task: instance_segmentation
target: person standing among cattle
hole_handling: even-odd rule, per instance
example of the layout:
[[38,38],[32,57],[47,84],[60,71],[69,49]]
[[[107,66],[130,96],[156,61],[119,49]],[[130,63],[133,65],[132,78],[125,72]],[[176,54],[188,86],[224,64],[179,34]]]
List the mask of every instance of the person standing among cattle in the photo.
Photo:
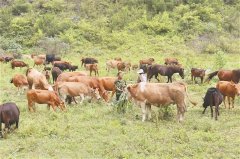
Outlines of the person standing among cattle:
[[126,87],[126,83],[123,79],[123,72],[119,71],[121,72],[118,72],[117,77],[117,79],[114,83],[116,90],[116,101],[119,101],[120,97],[123,92],[125,87]]
[[144,82],[146,83],[147,81],[147,77],[143,70],[144,69],[141,69],[136,72],[139,74],[137,81],[137,83]]

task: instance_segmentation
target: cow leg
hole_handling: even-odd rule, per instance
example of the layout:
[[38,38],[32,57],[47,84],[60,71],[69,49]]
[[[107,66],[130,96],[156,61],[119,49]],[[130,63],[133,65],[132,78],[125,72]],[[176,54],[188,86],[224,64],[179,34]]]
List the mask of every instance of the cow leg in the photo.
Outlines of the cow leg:
[[232,108],[234,108],[234,103],[235,97],[236,96],[232,97]]
[[191,75],[191,80],[193,83],[193,75]]
[[147,115],[147,119],[150,120],[152,118],[151,113],[151,105],[150,104],[146,104]]
[[219,106],[220,105],[216,104],[215,109],[215,120],[218,120],[218,116]]
[[0,117],[0,138],[4,137],[3,136],[2,131],[2,122]]
[[48,103],[47,108],[49,111],[50,109],[50,105]]
[[223,99],[225,108],[226,110],[226,96],[223,97]]
[[158,78],[158,74],[157,75],[156,73],[155,78],[159,83],[160,80]]
[[202,113],[203,114],[204,114],[207,108],[208,107],[205,107]]
[[31,112],[35,111],[33,109],[33,102],[28,101],[28,108],[30,112]]
[[229,110],[231,107],[231,103],[230,98],[231,97],[227,96],[229,106]]
[[84,99],[84,94],[80,94],[81,99],[80,104],[82,104]]
[[212,105],[210,105],[211,111],[211,116],[213,119],[213,110]]
[[142,122],[144,122],[146,120],[147,112],[145,103],[141,103],[142,115]]
[[203,82],[203,77],[201,77],[201,85]]

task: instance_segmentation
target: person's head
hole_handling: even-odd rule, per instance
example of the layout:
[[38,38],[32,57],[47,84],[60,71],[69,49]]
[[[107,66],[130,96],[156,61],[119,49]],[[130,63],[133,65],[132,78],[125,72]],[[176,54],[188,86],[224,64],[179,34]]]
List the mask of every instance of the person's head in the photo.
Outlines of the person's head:
[[120,70],[117,74],[118,79],[122,79],[123,77],[123,72],[121,71]]
[[143,69],[140,69],[136,72],[139,74],[144,74],[144,73]]

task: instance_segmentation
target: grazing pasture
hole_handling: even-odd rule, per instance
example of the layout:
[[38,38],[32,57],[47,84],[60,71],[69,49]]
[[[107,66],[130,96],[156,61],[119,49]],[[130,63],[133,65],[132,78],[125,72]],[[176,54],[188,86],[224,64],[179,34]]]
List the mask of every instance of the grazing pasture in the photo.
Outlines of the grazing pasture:
[[[8,134],[7,139],[0,139],[0,158],[238,158],[240,153],[239,144],[240,146],[240,97],[236,97],[235,108],[230,110],[224,108],[223,104],[220,105],[220,115],[217,122],[210,117],[210,109],[207,109],[205,114],[202,114],[203,109],[202,105],[204,96],[208,88],[216,86],[218,78],[214,78],[208,83],[200,83],[193,84],[191,81],[191,67],[210,69],[212,71],[216,70],[215,62],[216,58],[215,55],[200,54],[196,56],[190,53],[187,55],[180,54],[175,56],[185,69],[185,79],[183,79],[177,74],[173,76],[174,81],[185,81],[188,85],[188,91],[191,98],[199,104],[193,108],[188,102],[188,110],[185,114],[185,120],[181,124],[176,121],[176,106],[170,106],[166,109],[159,109],[153,108],[153,121],[141,122],[141,109],[128,102],[126,114],[119,114],[111,103],[105,103],[103,100],[89,104],[86,100],[83,104],[71,105],[67,105],[67,111],[63,112],[58,109],[57,112],[49,111],[46,105],[37,105],[35,114],[28,111],[26,93],[17,95],[17,88],[9,82],[13,75],[17,73],[25,74],[26,68],[12,70],[10,64],[0,63],[1,72],[0,85],[0,99],[1,103],[8,102],[14,102],[19,106],[20,112],[20,117],[19,128],[12,133]],[[107,59],[112,59],[119,55],[114,53],[103,56],[95,56],[94,58],[98,59],[99,76],[116,76],[117,69],[112,69],[107,73],[105,64]],[[239,56],[237,55],[226,56],[226,64],[223,68],[230,69],[235,69],[240,68]],[[78,70],[85,70],[81,65],[80,59],[88,55],[83,56],[79,54],[69,54],[62,59],[79,65]],[[122,59],[137,64],[139,60],[148,58],[148,55],[138,54],[133,54],[130,56],[123,54]],[[124,79],[129,83],[135,83],[137,79],[137,75],[136,70],[124,74]],[[164,64],[165,57],[173,57],[173,55],[167,54],[151,55],[157,64]],[[166,77],[159,76],[160,82],[166,82]],[[26,58],[25,62],[32,66],[32,60]],[[154,78],[151,82],[158,82]]]

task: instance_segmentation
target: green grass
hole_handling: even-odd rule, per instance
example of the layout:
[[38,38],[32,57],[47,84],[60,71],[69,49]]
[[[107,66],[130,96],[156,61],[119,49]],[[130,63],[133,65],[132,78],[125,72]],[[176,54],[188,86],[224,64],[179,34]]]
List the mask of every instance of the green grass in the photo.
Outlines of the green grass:
[[[176,122],[176,106],[170,106],[168,117],[161,117],[157,123],[155,116],[158,111],[157,107],[153,109],[153,121],[141,122],[141,111],[139,107],[133,106],[127,110],[126,114],[118,114],[113,107],[103,102],[97,103],[85,103],[81,105],[74,105],[68,106],[67,112],[61,112],[59,109],[56,113],[52,111],[48,111],[46,105],[36,105],[37,109],[36,113],[32,113],[28,112],[26,94],[17,95],[17,89],[9,83],[11,77],[16,73],[25,73],[25,69],[19,69],[11,70],[10,64],[0,64],[1,69],[0,88],[0,95],[1,103],[10,101],[16,102],[20,109],[20,120],[19,129],[8,135],[6,139],[0,139],[0,158],[238,158],[240,153],[240,136],[239,138],[240,127],[239,123],[240,117],[240,101],[237,97],[234,110],[226,110],[221,104],[219,121],[210,118],[210,109],[207,109],[206,113],[202,115],[203,108],[201,106],[203,97],[207,89],[211,86],[216,86],[217,77],[208,84],[195,84],[194,86],[190,80],[189,68],[193,66],[198,67],[208,68],[214,71],[215,56],[201,54],[197,55],[189,54],[185,54],[180,56],[175,55],[183,64],[186,69],[186,73],[184,81],[188,83],[188,90],[191,98],[199,103],[195,108],[188,104],[188,112],[185,113],[185,118],[184,123],[180,124]],[[105,62],[107,58],[111,58],[120,55],[114,54],[110,56],[97,56],[100,62],[100,76],[114,76],[117,71],[113,70],[108,74],[105,70]],[[240,64],[237,55],[226,56],[226,63],[225,68],[240,68]],[[149,56],[134,54],[130,56],[123,54],[123,59],[130,60],[134,63],[138,63],[138,60]],[[135,72],[125,73],[125,79],[128,81],[135,81],[137,76]],[[71,54],[66,58],[75,64],[79,64],[80,56]],[[156,59],[157,63],[163,63],[163,59],[172,55],[166,54],[152,55]],[[182,80],[176,73],[174,80]],[[161,81],[165,82],[167,79],[161,76]],[[27,61],[32,66],[32,61]],[[164,110],[160,109],[160,113]],[[186,57],[191,60],[190,62]]]

